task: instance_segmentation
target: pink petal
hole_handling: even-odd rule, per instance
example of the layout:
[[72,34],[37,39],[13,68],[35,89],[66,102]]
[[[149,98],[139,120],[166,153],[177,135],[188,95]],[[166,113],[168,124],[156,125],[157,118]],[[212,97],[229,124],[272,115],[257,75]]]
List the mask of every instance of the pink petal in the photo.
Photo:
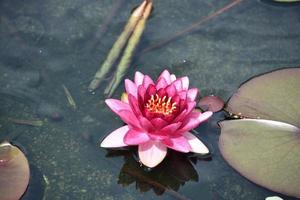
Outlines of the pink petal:
[[180,122],[176,123],[170,124],[161,129],[160,132],[165,133],[167,135],[173,134],[173,133],[177,131],[177,129],[181,126],[182,122]]
[[130,129],[127,133],[124,138],[124,143],[126,143],[128,145],[136,145],[149,141],[150,138],[149,137],[147,134],[147,133],[140,131],[132,129]]
[[126,103],[116,99],[106,99],[105,102],[111,109],[111,110],[117,114],[119,114],[117,113],[121,110],[131,110],[131,109],[128,103]]
[[157,129],[161,129],[167,125],[169,125],[167,124],[169,123],[164,120],[160,118],[154,118],[150,121],[153,126]]
[[176,93],[176,89],[174,85],[172,84],[170,85],[166,88],[166,91],[169,97],[171,97],[175,95]]
[[186,116],[190,114],[194,109],[196,105],[196,102],[188,102],[187,105],[186,109],[181,112],[174,120],[174,122],[178,122],[184,120]]
[[187,139],[183,136],[177,136],[179,137],[170,138],[163,141],[164,144],[168,147],[177,151],[187,153],[190,151],[191,151],[191,147]]
[[143,130],[144,130],[149,133],[150,132],[154,131],[155,129],[153,125],[152,125],[148,119],[142,116],[138,116],[140,117],[138,119]]
[[175,81],[176,80],[176,76],[173,74],[170,75],[171,82]]
[[155,86],[151,84],[150,84],[147,89],[146,92],[146,93],[150,98],[151,95],[155,95],[157,91]]
[[147,88],[148,88],[148,86],[152,84],[153,85],[155,85],[153,81],[148,75],[144,75],[143,84],[144,87]]
[[168,85],[167,81],[162,77],[163,78],[159,78],[156,84],[156,89],[159,90],[159,89],[167,87]]
[[142,115],[139,105],[138,101],[137,101],[136,97],[132,96],[134,95],[128,94],[128,98],[129,104],[131,108],[131,109],[136,116],[138,116]]
[[144,75],[140,72],[138,70],[135,74],[134,81],[137,86],[142,85],[144,79]]
[[182,89],[184,90],[188,90],[189,84],[189,78],[187,76],[180,78],[180,79],[182,83]]
[[[139,121],[132,111],[132,108],[129,106],[130,105],[119,100],[113,99],[108,99],[104,101],[106,102],[106,104],[122,119],[125,123],[131,125],[135,127],[140,127],[139,122]],[[131,96],[133,95],[128,95]]]
[[169,138],[169,136],[159,132],[151,132],[147,134],[149,135],[149,137],[153,140],[157,141],[161,141]]
[[181,91],[182,89],[182,81],[179,79],[176,80],[171,84],[174,85],[177,91]]
[[126,110],[122,110],[117,113],[124,122],[129,125],[137,128],[141,128],[140,123],[139,125],[139,120],[137,118],[133,113],[134,112]]
[[191,147],[191,151],[195,153],[206,154],[210,153],[209,152],[209,150],[202,141],[195,136],[191,133],[190,132],[186,132],[184,135],[184,136],[188,141]]
[[195,112],[191,113],[183,123],[184,124],[182,128],[180,128],[179,132],[186,132],[197,127],[200,123],[205,121],[211,117],[213,113],[210,111],[208,111],[203,113],[199,112]]
[[162,88],[158,90],[157,93],[160,97],[166,96],[167,94],[166,90],[164,89],[166,88]]
[[138,87],[138,100],[141,101],[139,100],[144,101],[145,93],[146,93],[146,89],[141,85],[139,86]]
[[170,84],[171,83],[171,79],[170,74],[168,70],[164,70],[160,75],[158,79],[159,81],[160,78],[164,78],[166,80],[167,84]]
[[187,96],[187,91],[185,90],[184,90],[177,92],[177,93],[180,98],[180,99],[185,100],[186,100]]
[[136,84],[131,81],[132,80],[126,79],[125,82],[125,87],[127,94],[130,94],[137,98],[137,88]]
[[146,166],[152,168],[156,166],[163,161],[167,153],[167,149],[166,146],[159,142],[153,141],[151,140],[147,142],[139,145],[138,150],[139,158],[142,163]]
[[111,133],[107,136],[105,138],[101,143],[100,146],[106,148],[112,148],[128,146],[128,145],[123,142],[123,139],[126,133],[128,132],[129,128],[128,126],[124,126],[117,129]]
[[189,101],[194,101],[196,98],[198,94],[198,89],[196,88],[191,88],[193,89],[189,89],[187,93],[187,98],[188,96]]

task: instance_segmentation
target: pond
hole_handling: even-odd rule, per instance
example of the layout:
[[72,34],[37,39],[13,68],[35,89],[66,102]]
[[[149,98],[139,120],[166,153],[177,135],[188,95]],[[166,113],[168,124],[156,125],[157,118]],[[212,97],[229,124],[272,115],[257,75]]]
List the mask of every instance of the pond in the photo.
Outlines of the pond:
[[[140,166],[136,159],[136,149],[110,150],[100,148],[100,142],[104,137],[124,123],[105,105],[106,96],[102,93],[111,78],[110,74],[94,93],[88,92],[88,86],[97,69],[105,59],[114,42],[122,31],[131,11],[141,1],[133,0],[48,0],[43,2],[32,0],[1,0],[0,5],[0,48],[0,141],[7,140],[20,147],[25,153],[30,163],[31,175],[29,187],[22,200],[97,199],[101,200],[166,199],[243,200],[264,199],[270,196],[279,196],[287,200],[293,199],[258,186],[243,177],[228,165],[222,157],[218,148],[220,129],[217,122],[225,119],[225,113],[221,112],[215,113],[212,118],[193,131],[209,146],[211,157],[199,157],[189,154],[183,154],[170,151],[165,161],[156,168],[149,170]],[[230,0],[154,0],[154,9],[125,78],[133,79],[135,71],[141,71],[155,79],[165,68],[179,76],[189,76],[191,86],[199,88],[201,96],[213,94],[227,100],[242,83],[252,77],[278,68],[300,66],[300,8],[298,4],[283,5],[253,0],[245,0],[204,23],[195,30],[157,48],[147,51],[143,51],[148,47],[161,41],[188,27],[230,3]],[[69,90],[76,103],[76,109],[69,105],[64,88]],[[39,120],[40,124],[36,126],[20,124],[17,120]],[[114,94],[113,98],[119,98],[124,90],[123,81]]]

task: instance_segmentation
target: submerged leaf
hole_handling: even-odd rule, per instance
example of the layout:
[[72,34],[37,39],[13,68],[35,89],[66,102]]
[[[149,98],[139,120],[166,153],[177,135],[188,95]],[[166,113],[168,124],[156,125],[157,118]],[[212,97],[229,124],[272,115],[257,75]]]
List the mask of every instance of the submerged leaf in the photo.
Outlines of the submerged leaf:
[[219,146],[223,156],[233,168],[252,181],[271,190],[291,196],[300,197],[300,164],[300,72],[300,68],[291,68],[274,71],[254,78],[242,85],[229,101],[226,110],[235,115],[253,119],[246,119],[226,121],[221,122],[221,135],[219,141]]
[[30,175],[28,162],[25,156],[20,149],[6,142],[0,144],[0,200],[18,200],[22,196],[26,189],[28,184]]

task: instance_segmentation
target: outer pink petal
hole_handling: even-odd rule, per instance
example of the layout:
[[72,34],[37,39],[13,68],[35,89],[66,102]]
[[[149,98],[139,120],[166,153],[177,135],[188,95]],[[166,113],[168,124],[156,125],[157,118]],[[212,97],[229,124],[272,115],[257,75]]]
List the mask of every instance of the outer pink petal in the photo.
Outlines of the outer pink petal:
[[166,140],[163,141],[166,146],[175,150],[178,151],[182,152],[187,153],[191,151],[191,147],[187,139],[183,136],[179,136],[179,137],[170,138]]
[[173,74],[170,75],[171,82],[175,81],[176,80],[176,76]]
[[187,76],[180,78],[180,79],[182,83],[182,86],[183,90],[188,90],[189,84],[189,78]]
[[142,163],[146,166],[152,168],[156,166],[163,161],[167,153],[167,149],[166,146],[159,142],[158,142],[151,140],[147,142],[139,145],[138,150],[139,158]]
[[174,85],[177,91],[177,92],[182,90],[182,83],[181,79],[176,79],[173,83],[172,81],[172,85]]
[[180,128],[179,132],[186,132],[197,127],[200,123],[205,121],[211,117],[213,113],[210,111],[208,111],[203,113],[199,112],[195,112],[191,113],[183,123],[184,124],[183,127]]
[[171,78],[170,74],[168,70],[164,70],[160,75],[158,79],[159,81],[160,78],[164,78],[166,80],[167,84],[170,84],[171,82]]
[[188,141],[191,147],[191,151],[195,153],[206,154],[210,153],[209,152],[209,150],[203,142],[191,133],[190,132],[186,132],[184,135],[184,136]]
[[198,89],[196,88],[192,88],[190,89],[189,89],[187,93],[187,98],[188,96],[189,101],[194,101],[196,98],[198,94]]
[[137,88],[136,84],[131,81],[132,80],[126,79],[125,82],[125,87],[127,94],[130,94],[137,98]]
[[137,118],[133,113],[134,112],[126,110],[122,110],[117,113],[123,121],[127,124],[137,128],[141,128],[140,123],[139,125],[139,120]]
[[159,89],[167,87],[168,85],[167,80],[166,82],[165,78],[161,77],[163,78],[159,78],[155,86],[158,91]]
[[106,99],[105,102],[111,109],[111,110],[117,114],[119,114],[117,113],[121,110],[131,110],[131,109],[128,103],[126,103],[116,99]]
[[130,129],[127,133],[124,138],[124,143],[128,145],[136,145],[141,144],[145,142],[149,141],[150,138],[149,137],[147,134],[147,133],[141,131],[133,130],[135,129]]
[[148,88],[148,87],[150,84],[155,85],[153,81],[148,75],[144,75],[143,84],[144,87],[147,88]]
[[128,126],[124,126],[117,129],[111,133],[107,136],[105,138],[101,143],[100,146],[106,148],[112,148],[128,146],[128,145],[123,142],[123,139],[126,133],[128,132],[129,128]]
[[134,81],[137,86],[142,85],[144,78],[144,74],[140,73],[142,72],[137,71],[135,74]]
[[128,98],[129,104],[131,108],[131,109],[133,112],[137,117],[142,115],[142,114],[139,107],[139,103],[137,99],[137,98],[130,94],[128,94]]

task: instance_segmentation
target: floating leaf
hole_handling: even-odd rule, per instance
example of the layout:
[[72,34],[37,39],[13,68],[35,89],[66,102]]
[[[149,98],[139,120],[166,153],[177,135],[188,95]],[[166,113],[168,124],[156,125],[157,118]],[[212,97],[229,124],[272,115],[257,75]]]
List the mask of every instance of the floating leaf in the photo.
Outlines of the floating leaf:
[[273,0],[276,2],[288,3],[295,2],[299,2],[300,0]]
[[235,120],[225,121],[221,123],[222,133],[219,142],[219,146],[223,156],[234,168],[247,178],[260,185],[267,187],[271,190],[293,196],[300,197],[300,164],[300,129],[290,124],[268,120],[243,119],[241,120]]
[[252,119],[247,119],[224,121],[220,123],[221,127],[221,135],[219,141],[219,145],[222,155],[229,164],[244,176],[256,183],[277,192],[296,197],[300,197],[300,164],[300,88],[300,68],[291,68],[274,71],[254,78],[242,85],[229,101],[226,110],[233,114]]
[[[198,104],[202,109],[207,110],[214,112],[217,112],[221,110],[222,108],[223,110],[224,105],[224,101],[218,97],[213,95],[208,95],[210,96],[206,96],[202,98],[201,98]],[[206,108],[208,109],[205,109]]]
[[271,196],[273,197],[268,197],[264,200],[283,200],[283,199],[277,196]]
[[285,122],[300,127],[300,68],[291,68],[279,70],[260,76],[254,78],[242,85],[234,95],[229,100],[226,110],[232,113],[244,116],[250,118],[256,118],[267,119]]
[[30,174],[29,169],[29,165],[27,160],[25,156],[20,149],[6,142],[0,144],[0,200],[18,200],[23,194],[28,186]]

